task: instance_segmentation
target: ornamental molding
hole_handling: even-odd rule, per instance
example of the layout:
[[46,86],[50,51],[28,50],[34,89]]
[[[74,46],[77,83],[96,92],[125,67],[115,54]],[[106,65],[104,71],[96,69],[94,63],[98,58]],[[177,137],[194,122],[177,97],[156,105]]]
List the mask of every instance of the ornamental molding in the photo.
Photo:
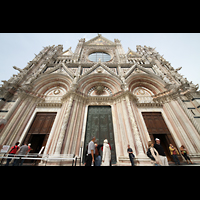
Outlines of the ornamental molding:
[[61,108],[62,107],[62,103],[48,103],[42,102],[44,103],[39,103],[38,102],[37,107],[56,107]]
[[80,92],[69,91],[68,93],[64,95],[61,101],[63,102],[67,100],[72,96],[73,98],[73,100],[82,102],[86,104],[95,105],[108,105],[125,100],[126,96],[128,96],[130,100],[137,103],[138,102],[138,98],[133,94],[129,91],[121,91],[113,95],[107,96],[91,96],[84,94]]
[[163,104],[161,103],[136,103],[137,107],[163,107]]

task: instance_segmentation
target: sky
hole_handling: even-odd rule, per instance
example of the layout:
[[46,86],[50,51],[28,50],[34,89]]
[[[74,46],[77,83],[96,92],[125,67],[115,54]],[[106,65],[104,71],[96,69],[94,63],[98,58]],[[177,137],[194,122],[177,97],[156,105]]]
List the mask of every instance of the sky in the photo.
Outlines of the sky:
[[[128,51],[128,46],[131,50],[136,51],[136,45],[147,46],[154,48],[156,47],[156,51],[160,53],[165,59],[171,63],[172,67],[176,68],[183,67],[179,72],[190,81],[193,81],[194,84],[200,84],[200,65],[199,61],[200,55],[200,33],[100,33],[104,37],[114,42],[114,39],[118,39],[120,40],[126,54]],[[81,38],[85,38],[87,41],[97,36],[97,33],[0,33],[0,80],[8,80],[14,74],[19,72],[12,68],[15,66],[22,69],[26,66],[28,62],[32,60],[36,56],[33,54],[38,54],[45,46],[54,45],[63,45],[63,51],[67,50],[70,46],[72,51],[74,52],[78,43]]]

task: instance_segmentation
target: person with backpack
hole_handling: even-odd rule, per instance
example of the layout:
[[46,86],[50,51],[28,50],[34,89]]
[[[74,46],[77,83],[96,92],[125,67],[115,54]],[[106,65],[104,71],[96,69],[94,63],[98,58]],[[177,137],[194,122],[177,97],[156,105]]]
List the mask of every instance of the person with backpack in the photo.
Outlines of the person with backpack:
[[[17,150],[18,152],[19,146],[18,147],[19,143],[18,141],[12,148],[11,146],[11,151],[10,149],[8,157],[14,157],[14,154],[16,154]],[[5,166],[9,166],[9,164],[12,159],[13,158],[8,158],[7,160],[7,164],[6,162]]]
[[162,166],[162,161],[161,163],[160,157],[157,151],[154,147],[154,145],[151,140],[150,142],[149,140],[148,145],[147,156],[151,159],[151,163],[155,165],[156,166]]

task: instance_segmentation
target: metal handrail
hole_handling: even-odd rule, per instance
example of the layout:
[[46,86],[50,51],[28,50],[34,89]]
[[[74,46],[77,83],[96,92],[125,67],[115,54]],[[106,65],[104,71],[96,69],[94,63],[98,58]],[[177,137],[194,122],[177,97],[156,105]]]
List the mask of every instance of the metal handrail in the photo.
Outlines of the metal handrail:
[[[68,161],[72,160],[72,167],[75,160],[75,165],[76,167],[77,157],[78,156],[76,156],[72,154],[62,154],[58,157],[59,156],[54,157],[54,156],[52,157],[48,157],[53,155],[48,154],[36,154],[20,155],[16,155],[14,154],[13,153],[13,157],[7,157],[9,156],[8,155],[12,155],[12,154],[3,154],[5,155],[1,157],[0,156],[1,161],[3,159],[17,159],[34,160],[39,160],[43,161],[47,163],[48,160],[64,160]],[[6,155],[7,155],[8,156],[4,156]],[[2,161],[1,164],[2,166]],[[73,155],[73,157],[71,156]],[[46,164],[45,165],[46,167]]]

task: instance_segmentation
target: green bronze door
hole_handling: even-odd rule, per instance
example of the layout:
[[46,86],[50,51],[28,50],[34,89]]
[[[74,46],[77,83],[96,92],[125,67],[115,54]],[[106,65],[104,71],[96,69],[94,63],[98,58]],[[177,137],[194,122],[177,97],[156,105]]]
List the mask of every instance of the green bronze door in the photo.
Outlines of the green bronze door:
[[[83,161],[85,160],[85,155],[86,147],[91,140],[91,139],[94,135],[96,138],[97,144],[103,144],[104,139],[108,139],[108,141],[111,146],[111,158],[112,164],[116,163],[116,159],[115,146],[114,137],[113,126],[112,117],[111,106],[89,106],[88,109],[88,113],[86,129],[85,138],[84,148],[84,152]],[[101,155],[102,155],[102,151],[100,150]]]

